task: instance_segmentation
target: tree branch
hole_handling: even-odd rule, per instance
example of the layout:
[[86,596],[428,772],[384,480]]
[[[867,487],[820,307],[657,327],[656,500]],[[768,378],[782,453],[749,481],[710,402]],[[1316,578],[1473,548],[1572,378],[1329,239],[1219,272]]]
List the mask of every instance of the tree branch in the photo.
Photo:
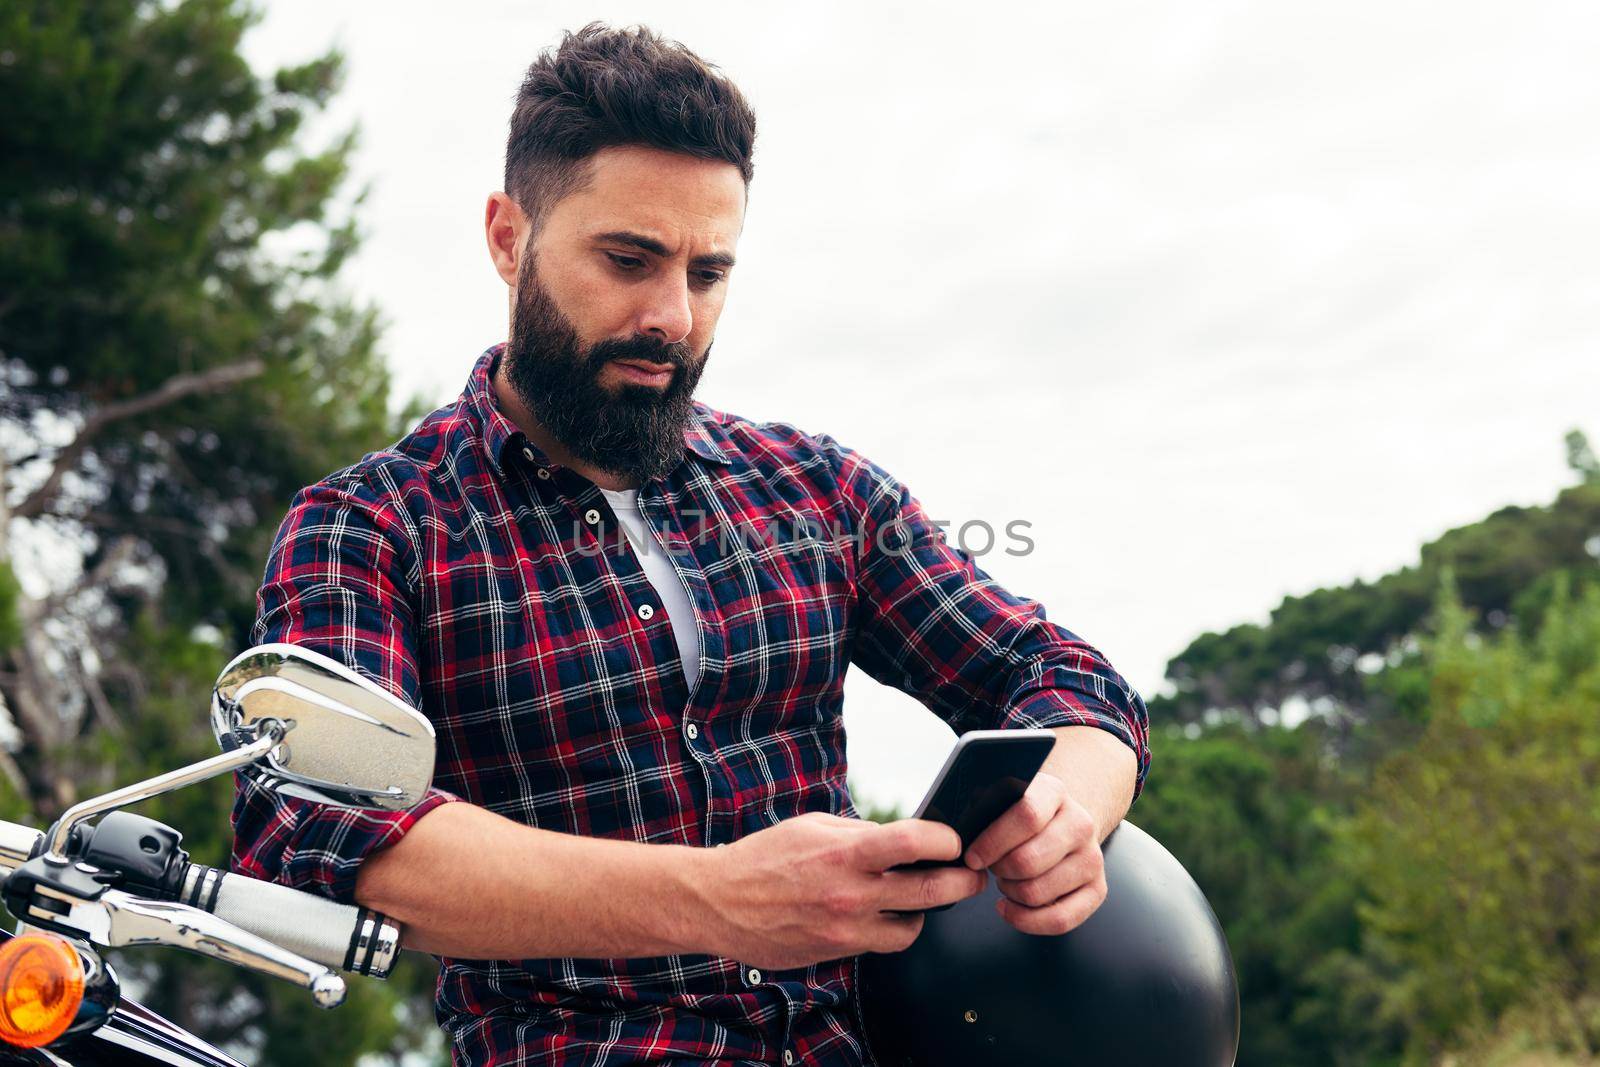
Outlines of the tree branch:
[[120,738],[126,736],[126,728],[110,702],[95,672],[90,669],[83,652],[79,650],[77,655],[80,680],[96,719],[112,736]]
[[66,608],[74,598],[87,590],[109,586],[117,571],[133,561],[140,546],[138,539],[130,535],[124,535],[113,542],[93,568],[86,570],[73,585],[45,598],[31,614],[37,619],[49,618]]
[[266,369],[263,361],[252,358],[199,373],[176,375],[151,392],[100,407],[89,414],[77,435],[61,450],[47,479],[13,510],[14,517],[33,518],[42,513],[67,473],[73,469],[93,438],[107,426],[115,422],[147,413],[189,396],[222,391],[262,373]]

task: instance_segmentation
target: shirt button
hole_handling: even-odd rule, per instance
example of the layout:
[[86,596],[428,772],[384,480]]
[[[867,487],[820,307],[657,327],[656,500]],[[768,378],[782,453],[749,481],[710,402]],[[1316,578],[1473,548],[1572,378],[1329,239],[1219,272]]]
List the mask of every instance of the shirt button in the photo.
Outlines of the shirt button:
[[597,509],[591,508],[585,512],[584,517],[585,522],[591,525],[598,524],[601,518],[600,512]]
[[691,722],[686,725],[685,730],[687,737],[691,740],[697,739],[699,735],[699,729],[696,723]]
[[537,477],[542,480],[549,480],[551,476],[548,469],[541,467],[536,470]]
[[648,620],[652,618],[654,613],[653,605],[648,604],[642,604],[637,609],[637,615],[642,620]]
[[530,461],[535,461],[535,455],[531,447],[525,446],[522,451],[526,459]]
[[757,985],[761,983],[762,979],[762,974],[760,970],[755,968],[750,968],[747,972],[746,978],[751,985]]
[[784,1063],[790,1067],[795,1063],[795,1057],[793,1051],[786,1049],[784,1053]]

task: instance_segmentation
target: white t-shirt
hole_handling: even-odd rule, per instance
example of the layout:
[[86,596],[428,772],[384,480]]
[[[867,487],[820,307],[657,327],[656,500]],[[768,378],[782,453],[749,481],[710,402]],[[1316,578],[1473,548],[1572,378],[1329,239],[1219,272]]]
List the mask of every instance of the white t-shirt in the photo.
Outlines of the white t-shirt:
[[602,489],[626,535],[645,574],[655,589],[668,615],[688,686],[692,690],[699,675],[701,650],[693,605],[686,586],[670,559],[666,548],[641,512],[637,500],[637,489],[615,491]]

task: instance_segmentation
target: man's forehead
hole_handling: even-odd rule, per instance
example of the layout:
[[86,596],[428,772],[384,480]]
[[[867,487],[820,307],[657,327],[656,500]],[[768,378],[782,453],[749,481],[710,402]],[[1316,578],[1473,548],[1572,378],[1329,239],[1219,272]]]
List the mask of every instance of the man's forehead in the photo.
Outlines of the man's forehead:
[[743,223],[745,187],[736,166],[654,149],[628,146],[602,150],[592,159],[587,182],[556,207],[570,218],[573,229],[582,239],[595,240],[608,234],[629,233],[643,236],[676,253],[684,240],[694,246],[694,252],[732,251]]

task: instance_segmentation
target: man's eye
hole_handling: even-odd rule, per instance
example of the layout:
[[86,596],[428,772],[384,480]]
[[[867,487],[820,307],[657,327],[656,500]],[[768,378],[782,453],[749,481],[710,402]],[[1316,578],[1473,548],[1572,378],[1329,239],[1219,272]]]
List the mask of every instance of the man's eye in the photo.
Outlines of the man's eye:
[[620,270],[630,271],[643,267],[642,261],[636,257],[607,252],[606,254]]
[[725,276],[723,272],[717,271],[700,271],[696,273],[696,278],[699,283],[707,287],[714,285],[724,280]]

